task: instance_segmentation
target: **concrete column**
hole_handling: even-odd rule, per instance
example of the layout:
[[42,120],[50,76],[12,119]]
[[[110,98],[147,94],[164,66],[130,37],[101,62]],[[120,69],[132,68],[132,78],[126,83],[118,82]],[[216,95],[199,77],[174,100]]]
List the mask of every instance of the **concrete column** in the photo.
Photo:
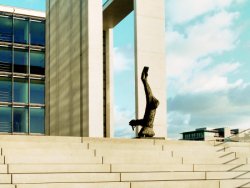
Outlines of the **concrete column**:
[[106,99],[105,103],[106,117],[106,137],[111,137],[111,139],[114,135],[114,127],[113,116],[114,112],[113,111],[114,103],[113,78],[113,29],[107,29],[105,32],[105,52],[106,56],[105,65],[105,73],[106,71],[105,79],[106,83],[105,90],[106,94],[105,95]]
[[136,115],[138,119],[143,118],[145,110],[146,101],[144,92],[143,85],[140,78],[144,66],[149,66],[149,75],[148,80],[153,93],[156,98],[160,101],[160,105],[157,109],[156,115],[154,123],[154,129],[157,137],[166,137],[167,132],[166,130],[167,126],[166,91],[166,76],[165,53],[165,15],[164,0],[134,0],[135,20],[135,59],[136,65],[135,69],[136,75]]
[[47,61],[46,70],[46,133],[50,135],[103,137],[103,66],[102,35],[102,2],[98,0],[47,0],[46,25],[47,30],[46,35],[46,45],[50,47],[46,51],[46,57]]

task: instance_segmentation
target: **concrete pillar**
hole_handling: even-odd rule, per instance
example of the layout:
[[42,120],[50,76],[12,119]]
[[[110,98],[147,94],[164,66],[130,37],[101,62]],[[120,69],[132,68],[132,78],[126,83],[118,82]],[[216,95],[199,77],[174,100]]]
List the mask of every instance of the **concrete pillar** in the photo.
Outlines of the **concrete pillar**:
[[105,101],[105,113],[106,117],[105,121],[106,129],[106,135],[104,136],[112,138],[114,135],[113,119],[114,109],[114,103],[113,80],[113,29],[109,29],[105,30],[105,55]]
[[103,65],[102,32],[102,2],[98,0],[47,0],[46,25],[47,30],[46,45],[50,47],[46,51],[47,66],[46,67],[46,133],[50,135],[75,136],[103,137]]
[[145,95],[142,82],[140,77],[144,66],[149,66],[149,75],[148,80],[154,95],[161,103],[157,109],[154,125],[154,129],[157,137],[166,137],[167,132],[166,129],[167,125],[166,92],[166,76],[165,53],[165,11],[164,0],[134,0],[135,22],[135,59],[136,65],[135,69],[136,75],[136,115],[138,119],[143,118],[146,102]]

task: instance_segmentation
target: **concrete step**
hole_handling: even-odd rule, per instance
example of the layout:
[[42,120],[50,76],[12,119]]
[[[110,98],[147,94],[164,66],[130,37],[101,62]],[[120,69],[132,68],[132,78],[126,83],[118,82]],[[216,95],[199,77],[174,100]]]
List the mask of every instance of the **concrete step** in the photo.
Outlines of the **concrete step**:
[[205,172],[158,172],[152,173],[152,172],[150,173],[121,173],[121,181],[131,182],[138,181],[162,181],[179,180],[205,180]]
[[57,187],[60,188],[130,188],[130,183],[128,182],[103,182],[101,183],[55,183],[37,184],[17,184],[16,188],[53,188]]
[[103,163],[106,164],[155,164],[157,160],[158,165],[159,164],[182,164],[182,158],[175,158],[167,156],[157,156],[153,158],[152,158],[145,156],[141,156],[135,155],[134,157],[132,153],[130,156],[120,156],[115,154],[111,156],[104,156],[103,159]]
[[116,143],[89,143],[89,149],[104,149],[126,150],[132,150],[136,151],[141,150],[146,151],[144,150],[153,151],[159,151],[163,150],[162,146],[160,145],[150,145],[142,143],[141,144],[135,143],[137,144],[129,143],[124,142],[126,143],[120,143],[122,144]]
[[31,184],[38,183],[36,184],[43,183],[76,183],[105,182],[119,182],[120,180],[120,174],[118,173],[53,173],[49,174],[12,174],[12,183],[15,184]]
[[183,171],[189,172],[187,171],[192,172],[193,170],[193,165],[172,164],[160,164],[156,163],[154,164],[112,164],[111,167],[111,172],[185,172]]
[[206,172],[206,179],[210,180],[225,179],[250,179],[250,172]]
[[17,174],[18,173],[72,173],[97,172],[110,172],[110,165],[98,164],[10,164],[8,169],[9,171],[9,173]]
[[230,180],[221,180],[220,183],[220,188],[243,188],[247,187],[249,188],[249,186],[247,186],[250,181],[249,179],[232,179]]
[[190,181],[186,181],[182,180],[184,181],[150,181],[136,182],[132,182],[131,184],[131,188],[203,188],[220,188],[219,181],[196,180]]
[[154,152],[147,150],[144,151],[142,150],[137,151],[133,150],[124,150],[106,149],[97,149],[96,152],[96,156],[114,156],[114,155],[120,158],[125,156],[129,156],[129,157],[133,156],[134,157],[136,156],[140,158],[145,158],[143,157],[147,156],[147,158],[152,158],[152,159],[156,157],[162,156],[163,157],[172,157],[172,152],[168,151],[160,151],[162,150],[152,151]]
[[5,165],[1,164],[0,167],[0,174],[8,173],[7,172],[7,165]]
[[15,188],[15,185],[9,184],[0,184],[0,187],[3,188]]
[[[236,163],[237,161],[237,164],[242,164],[241,160],[239,160],[239,163],[235,156],[235,153],[230,153],[232,154],[223,155],[219,157],[218,157],[211,155],[204,155],[190,156],[184,155],[183,158],[183,164],[223,164],[230,163],[234,161]],[[244,159],[244,163],[246,160],[247,159]]]
[[4,164],[5,159],[3,155],[2,157],[0,154],[0,164]]
[[81,143],[82,139],[81,137],[74,137],[56,136],[39,136],[21,135],[0,135],[0,143],[5,142],[39,142],[39,143],[44,142],[49,142],[56,143],[54,142],[71,143]]
[[194,171],[201,171],[205,172],[203,171],[210,172],[208,171],[216,172],[214,171],[221,172],[229,172],[233,171],[238,172],[236,171],[243,172],[250,171],[250,165],[246,164],[238,164],[240,165],[234,164],[227,164],[217,165],[213,165],[209,164],[211,165],[194,165]]
[[57,148],[64,149],[88,149],[88,144],[86,143],[73,143],[69,142],[69,143],[58,142],[52,143],[54,142],[0,142],[0,147],[4,149],[8,149],[12,148],[17,149],[32,149],[36,148],[45,149],[59,149]]
[[72,149],[54,148],[39,148],[41,147],[35,148],[14,148],[7,148],[5,147],[2,151],[2,155],[8,156],[15,155],[44,155],[46,152],[46,155],[84,155],[89,155],[94,156],[94,150],[88,150],[83,148],[77,149]]
[[1,184],[7,184],[11,183],[11,175],[9,174],[0,174],[0,186],[1,188]]
[[92,155],[56,155],[50,154],[52,155],[46,154],[42,154],[44,155],[17,155],[19,156],[14,155],[6,156],[5,159],[5,163],[8,164],[32,164],[37,163],[35,164],[54,163],[56,164],[61,163],[67,163],[71,164],[82,163],[98,164],[102,163],[102,157],[95,157]]

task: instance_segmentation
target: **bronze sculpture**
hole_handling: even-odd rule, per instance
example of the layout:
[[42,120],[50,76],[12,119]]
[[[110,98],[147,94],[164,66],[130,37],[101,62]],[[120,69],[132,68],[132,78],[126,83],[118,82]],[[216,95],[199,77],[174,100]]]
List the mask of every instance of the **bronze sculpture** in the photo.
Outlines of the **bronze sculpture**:
[[153,124],[156,112],[156,109],[159,105],[159,101],[154,97],[151,89],[148,83],[147,79],[148,75],[148,71],[149,67],[144,67],[144,68],[141,75],[141,79],[143,83],[146,97],[146,106],[145,113],[143,119],[131,120],[129,123],[133,130],[137,126],[142,126],[142,127],[138,134],[138,137],[153,137],[155,134],[153,128]]

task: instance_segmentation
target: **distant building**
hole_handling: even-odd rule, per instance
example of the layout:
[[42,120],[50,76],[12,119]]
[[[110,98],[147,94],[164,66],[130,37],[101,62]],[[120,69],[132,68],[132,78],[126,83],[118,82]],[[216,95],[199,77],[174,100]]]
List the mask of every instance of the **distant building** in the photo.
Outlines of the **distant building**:
[[223,140],[227,138],[231,137],[240,133],[241,130],[239,129],[221,128],[208,128],[204,127],[206,128],[198,128],[193,131],[185,132],[181,133],[182,135],[182,140],[195,140],[199,141],[206,140]]

